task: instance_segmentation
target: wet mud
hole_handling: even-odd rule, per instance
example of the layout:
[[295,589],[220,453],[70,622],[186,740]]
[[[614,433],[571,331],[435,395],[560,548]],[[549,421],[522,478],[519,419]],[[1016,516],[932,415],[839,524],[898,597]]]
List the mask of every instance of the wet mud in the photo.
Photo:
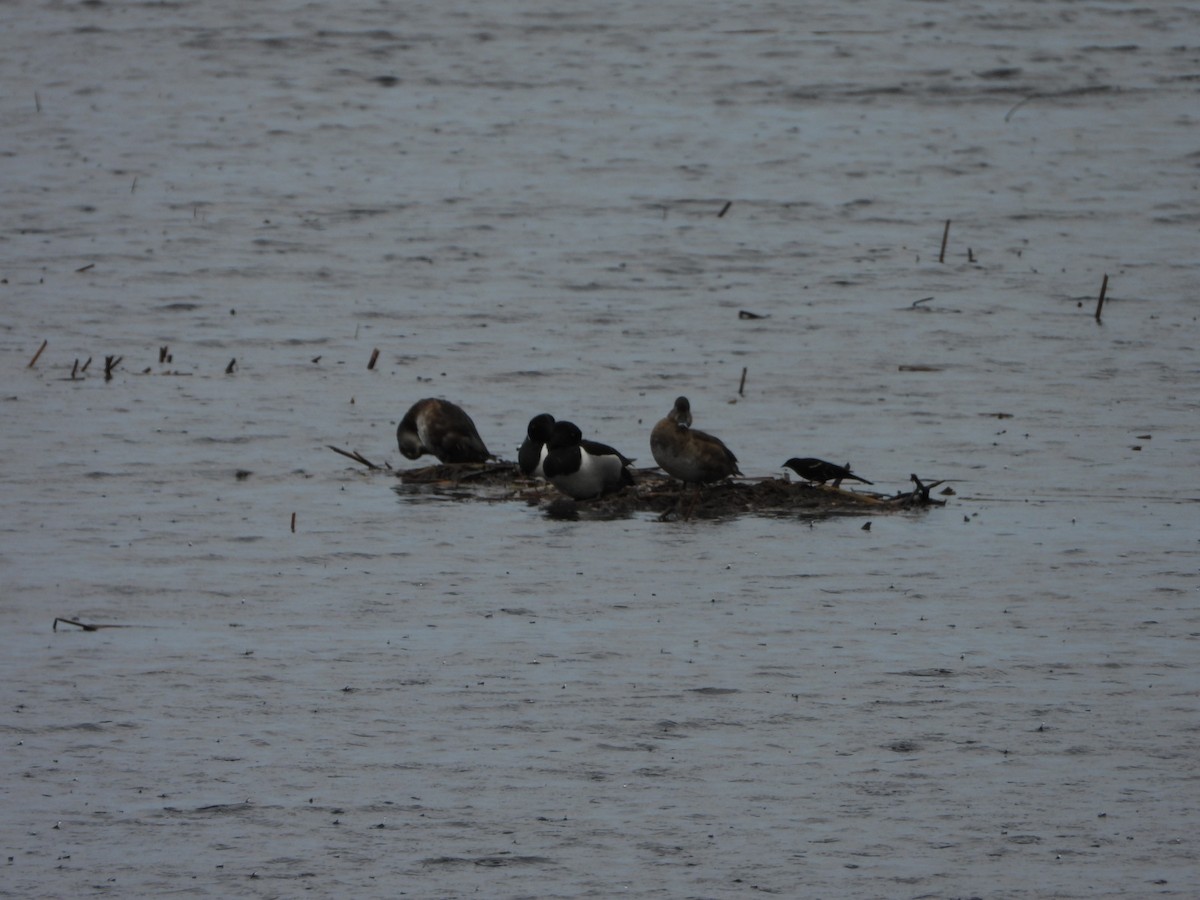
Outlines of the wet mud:
[[741,515],[797,515],[813,517],[883,514],[945,505],[945,501],[929,495],[940,482],[924,485],[914,475],[915,489],[891,495],[771,478],[746,479],[696,486],[683,484],[656,470],[637,470],[634,487],[591,500],[575,501],[541,480],[524,477],[514,463],[471,465],[439,465],[399,471],[400,485],[395,489],[403,496],[421,496],[432,491],[465,500],[488,501],[515,501],[542,508],[549,517],[564,519],[612,519],[652,513],[661,521],[682,518],[725,518]]

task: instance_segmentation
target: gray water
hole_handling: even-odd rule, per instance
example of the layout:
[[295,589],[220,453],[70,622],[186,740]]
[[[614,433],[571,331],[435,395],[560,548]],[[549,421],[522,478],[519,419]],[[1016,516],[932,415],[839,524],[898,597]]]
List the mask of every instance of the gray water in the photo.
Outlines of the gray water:
[[[1067,897],[1190,896],[1197,876],[1197,341],[1200,13],[1108,3],[535,5],[125,4],[12,3],[0,36],[4,138],[0,161],[0,320],[5,518],[0,552],[5,690],[1,895],[652,897]],[[332,443],[403,470],[394,425],[416,398],[443,395],[467,407],[493,451],[512,458],[531,414],[548,410],[649,465],[648,432],[680,393],[690,396],[697,426],[723,437],[750,476],[773,475],[790,455],[847,460],[885,492],[908,489],[910,473],[952,486],[944,509],[869,518],[552,522],[539,507],[396,492],[393,473],[370,473],[327,450]],[[85,633],[54,618],[118,626]],[[1110,279],[1100,322],[1093,315],[1104,274]]]

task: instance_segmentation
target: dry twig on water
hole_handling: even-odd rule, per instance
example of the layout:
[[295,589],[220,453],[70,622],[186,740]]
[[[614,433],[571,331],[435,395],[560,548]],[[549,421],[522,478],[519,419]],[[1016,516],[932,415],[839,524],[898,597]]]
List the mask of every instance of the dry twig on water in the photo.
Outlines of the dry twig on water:
[[1094,316],[1097,323],[1101,323],[1101,314],[1106,295],[1109,278],[1108,274],[1104,274],[1096,308]]
[[347,451],[332,445],[327,445],[327,447],[335,452],[363,465],[372,470],[377,470],[381,468],[364,457],[357,451]]
[[57,626],[60,622],[78,627],[84,631],[92,632],[107,628],[118,628],[131,627],[126,625],[116,624],[91,624],[67,617],[56,617],[52,625],[52,630],[57,632]]

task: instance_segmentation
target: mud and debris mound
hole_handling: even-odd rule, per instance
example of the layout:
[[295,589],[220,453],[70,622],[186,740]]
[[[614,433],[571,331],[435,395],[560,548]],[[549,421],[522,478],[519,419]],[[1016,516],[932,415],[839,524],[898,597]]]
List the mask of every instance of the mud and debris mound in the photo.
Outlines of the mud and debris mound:
[[662,519],[707,519],[754,515],[818,517],[865,516],[944,505],[944,501],[932,498],[929,491],[942,482],[924,484],[913,474],[913,490],[892,495],[796,482],[775,477],[734,479],[703,486],[683,485],[655,469],[635,469],[635,486],[595,500],[574,501],[546,482],[522,475],[514,462],[498,462],[482,464],[443,464],[393,472],[402,480],[394,489],[403,495],[433,494],[449,499],[523,503],[543,507],[550,517],[612,519],[650,513]]

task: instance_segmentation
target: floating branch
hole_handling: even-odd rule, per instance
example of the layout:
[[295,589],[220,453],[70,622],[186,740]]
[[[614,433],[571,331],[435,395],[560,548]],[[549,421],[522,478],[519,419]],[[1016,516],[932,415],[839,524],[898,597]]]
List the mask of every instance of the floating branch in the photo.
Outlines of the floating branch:
[[103,628],[121,628],[130,626],[118,624],[93,624],[85,623],[75,619],[64,617],[55,617],[52,627],[52,631],[57,631],[57,626],[60,622],[75,626],[85,631],[92,632],[97,631]]
[[381,468],[364,457],[357,451],[346,451],[332,445],[326,445],[333,451],[363,465],[372,470],[377,470]]
[[41,345],[28,364],[26,368],[33,368],[37,362],[41,355],[48,345],[48,339],[44,339]]
[[938,261],[943,264],[951,222],[948,218],[945,222]]
[[1039,96],[1035,94],[1027,96],[1010,108],[1004,117],[1004,121],[1008,122],[1016,111],[1029,102]]
[[95,263],[89,263],[75,270],[76,273],[81,273],[86,272],[95,267]]
[[91,624],[86,624],[77,620],[63,617],[55,617],[52,627],[52,631],[57,631],[57,625],[60,622],[78,627],[85,631],[94,631],[98,630],[99,626]]
[[932,500],[929,495],[932,489],[944,483],[944,480],[935,481],[927,485],[922,483],[916,474],[910,474],[910,479],[917,486],[912,495],[914,499],[919,498],[919,502],[926,505],[944,505],[944,501]]
[[1067,89],[1050,93],[1036,93],[1026,97],[1014,105],[1003,118],[1005,122],[1009,121],[1012,115],[1025,104],[1035,99],[1049,99],[1082,96],[1101,93],[1109,93],[1115,89],[1110,85],[1092,85]]
[[1095,319],[1097,323],[1101,323],[1101,314],[1103,305],[1105,300],[1109,276],[1104,274],[1095,311]]
[[379,348],[372,349],[373,350],[368,363],[368,370],[373,370],[380,354]]

